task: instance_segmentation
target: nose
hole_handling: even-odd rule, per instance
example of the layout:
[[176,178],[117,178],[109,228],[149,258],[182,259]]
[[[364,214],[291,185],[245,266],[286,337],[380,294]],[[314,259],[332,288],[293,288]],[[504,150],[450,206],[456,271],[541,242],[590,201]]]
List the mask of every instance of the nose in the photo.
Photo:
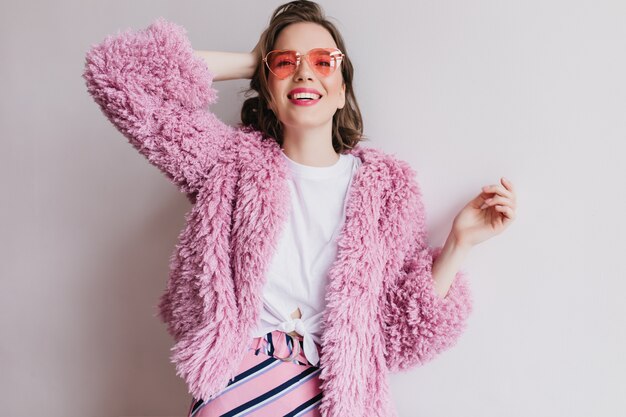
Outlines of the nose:
[[306,57],[301,57],[300,63],[297,68],[294,74],[294,79],[297,81],[305,78],[313,81],[313,72]]

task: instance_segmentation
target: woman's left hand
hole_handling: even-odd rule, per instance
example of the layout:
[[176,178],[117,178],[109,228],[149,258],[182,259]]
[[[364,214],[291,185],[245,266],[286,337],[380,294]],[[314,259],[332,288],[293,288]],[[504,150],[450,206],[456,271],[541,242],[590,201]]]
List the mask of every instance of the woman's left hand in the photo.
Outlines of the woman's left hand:
[[459,244],[470,247],[482,242],[502,232],[515,219],[516,200],[515,191],[511,182],[502,176],[501,181],[502,185],[497,184],[484,186],[481,193],[467,204],[457,215],[454,220],[451,232]]

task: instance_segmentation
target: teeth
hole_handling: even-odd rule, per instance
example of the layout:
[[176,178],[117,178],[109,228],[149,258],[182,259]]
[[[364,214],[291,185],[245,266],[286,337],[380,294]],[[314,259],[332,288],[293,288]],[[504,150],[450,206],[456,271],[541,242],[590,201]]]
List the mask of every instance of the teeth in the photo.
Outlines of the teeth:
[[292,99],[319,99],[321,96],[317,94],[311,93],[296,93],[291,96]]

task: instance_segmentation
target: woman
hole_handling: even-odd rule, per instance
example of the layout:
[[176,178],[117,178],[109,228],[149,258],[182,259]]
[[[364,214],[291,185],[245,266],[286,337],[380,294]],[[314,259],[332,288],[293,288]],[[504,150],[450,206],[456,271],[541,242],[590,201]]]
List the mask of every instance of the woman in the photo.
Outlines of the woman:
[[[147,159],[165,173],[194,203],[171,260],[171,275],[159,305],[159,315],[176,341],[171,358],[193,396],[188,415],[196,417],[250,415],[394,416],[386,374],[422,364],[456,343],[473,308],[467,277],[458,268],[471,247],[503,231],[514,218],[515,192],[509,180],[486,187],[457,214],[444,247],[428,247],[421,193],[409,164],[375,149],[360,146],[363,124],[352,86],[353,69],[341,35],[316,3],[296,0],[275,9],[270,24],[251,53],[232,53],[192,50],[184,28],[160,18],[143,31],[130,31],[107,38],[88,52],[84,75],[89,91],[109,119]],[[212,81],[251,77],[251,91],[258,93],[243,104],[241,125],[235,127],[224,124],[205,108],[217,100]]]

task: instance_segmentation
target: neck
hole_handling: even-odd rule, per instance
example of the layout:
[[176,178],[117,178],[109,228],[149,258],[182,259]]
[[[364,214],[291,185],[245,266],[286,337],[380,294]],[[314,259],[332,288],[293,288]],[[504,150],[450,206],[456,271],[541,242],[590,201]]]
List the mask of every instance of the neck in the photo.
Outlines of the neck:
[[284,126],[283,145],[283,151],[287,157],[296,162],[305,165],[317,167],[325,167],[333,165],[338,161],[339,156],[332,146],[332,120],[324,125],[311,128],[298,128],[290,126]]

